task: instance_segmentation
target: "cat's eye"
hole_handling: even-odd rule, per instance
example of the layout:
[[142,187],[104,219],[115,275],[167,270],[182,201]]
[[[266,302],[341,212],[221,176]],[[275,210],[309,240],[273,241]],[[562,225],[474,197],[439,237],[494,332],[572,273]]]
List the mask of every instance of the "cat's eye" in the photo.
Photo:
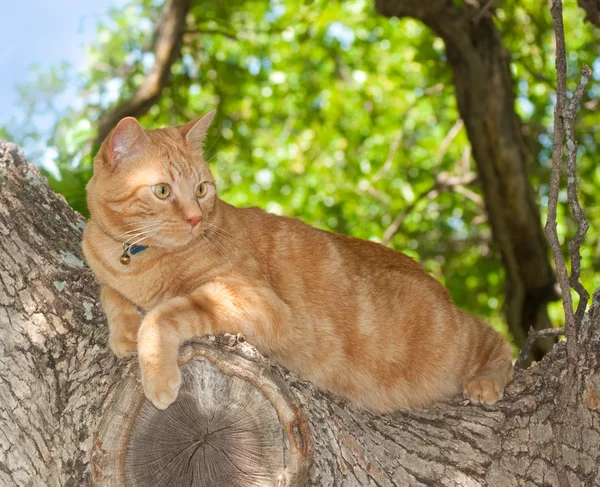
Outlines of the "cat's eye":
[[205,196],[208,190],[208,187],[206,183],[201,183],[197,186],[196,190],[195,195],[196,193],[196,197],[200,198]]
[[152,190],[155,195],[160,199],[166,199],[171,193],[171,189],[169,185],[165,183],[162,183],[152,186]]

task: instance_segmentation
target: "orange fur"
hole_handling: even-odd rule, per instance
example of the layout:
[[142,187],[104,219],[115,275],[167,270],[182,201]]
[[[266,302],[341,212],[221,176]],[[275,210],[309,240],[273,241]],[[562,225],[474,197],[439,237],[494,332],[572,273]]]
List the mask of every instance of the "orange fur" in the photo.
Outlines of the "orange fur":
[[[342,395],[359,405],[379,412],[417,407],[446,398],[462,390],[472,401],[492,404],[501,397],[511,374],[511,349],[504,339],[482,320],[455,308],[445,289],[414,260],[381,245],[315,229],[298,220],[268,214],[257,208],[236,208],[218,199],[210,171],[203,160],[201,144],[213,113],[182,127],[145,131],[132,119],[125,119],[110,134],[95,159],[94,174],[88,185],[88,202],[92,217],[83,239],[85,257],[103,287],[102,302],[108,317],[111,350],[121,357],[138,352],[145,394],[159,408],[166,408],[176,399],[181,381],[177,360],[179,346],[187,339],[218,332],[242,333],[259,351],[318,386]],[[149,246],[132,257],[129,266],[122,265],[119,260],[125,241]],[[160,183],[168,183],[173,193],[163,201],[150,188]],[[207,195],[197,199],[194,190],[202,182],[208,183]],[[195,227],[188,223],[190,217],[202,218]],[[145,311],[143,319],[136,308]]]

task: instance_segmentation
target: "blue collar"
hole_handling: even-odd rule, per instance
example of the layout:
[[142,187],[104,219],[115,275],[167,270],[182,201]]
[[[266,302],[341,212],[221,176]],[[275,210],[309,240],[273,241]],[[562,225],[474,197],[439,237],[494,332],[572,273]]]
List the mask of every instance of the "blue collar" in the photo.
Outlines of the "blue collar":
[[127,243],[123,243],[123,252],[121,255],[119,260],[122,265],[129,265],[131,260],[132,256],[146,249],[148,247]]
[[127,246],[126,247],[126,249],[130,255],[134,255],[146,249],[146,247],[145,246],[129,244],[127,243],[123,245]]

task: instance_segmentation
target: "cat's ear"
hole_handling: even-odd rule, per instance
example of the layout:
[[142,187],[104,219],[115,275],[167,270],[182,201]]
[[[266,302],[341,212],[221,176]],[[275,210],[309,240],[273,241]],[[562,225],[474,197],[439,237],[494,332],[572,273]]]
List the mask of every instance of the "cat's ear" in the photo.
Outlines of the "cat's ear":
[[108,158],[112,164],[118,164],[124,157],[133,156],[143,152],[148,145],[150,140],[137,120],[132,117],[126,117],[120,121],[112,132],[107,145]]
[[203,116],[184,125],[179,127],[180,132],[190,147],[197,151],[202,151],[204,140],[205,140],[207,131],[215,115],[216,111],[214,109]]

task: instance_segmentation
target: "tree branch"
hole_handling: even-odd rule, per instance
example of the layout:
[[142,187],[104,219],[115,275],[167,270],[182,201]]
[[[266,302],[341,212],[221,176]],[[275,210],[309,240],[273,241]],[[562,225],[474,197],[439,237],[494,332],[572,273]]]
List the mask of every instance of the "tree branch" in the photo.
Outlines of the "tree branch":
[[419,202],[425,199],[433,199],[441,192],[450,190],[456,187],[471,184],[477,179],[477,174],[470,172],[461,176],[453,176],[443,172],[438,175],[435,183],[427,190],[420,194],[399,214],[395,218],[385,231],[380,242],[384,245],[388,245],[393,237],[399,230],[403,221],[412,210],[417,206]]
[[440,147],[436,156],[438,163],[441,163],[451,143],[456,137],[461,130],[463,128],[464,124],[463,120],[459,118],[441,142]]
[[426,198],[432,199],[440,193],[437,189],[437,182],[427,190],[418,195],[401,213],[399,213],[385,231],[382,237],[381,244],[388,246],[394,235],[398,232],[403,221],[407,216],[417,205],[421,201]]
[[[362,194],[366,193],[377,199],[388,206],[391,202],[391,198],[377,190],[374,185],[389,173],[393,166],[394,159],[403,143],[404,137],[404,129],[401,127],[391,144],[386,160],[369,181],[366,181],[368,186],[358,189]],[[443,141],[436,157],[441,162],[448,146],[463,126],[463,122],[459,119]],[[423,95],[433,95],[441,92],[446,88],[444,84],[439,83],[423,90]],[[412,110],[417,108],[422,98],[418,98],[408,105],[403,114],[404,118]]]
[[563,142],[564,134],[563,119],[566,102],[566,58],[562,12],[562,1],[553,0],[551,10],[554,25],[556,41],[556,53],[555,62],[557,77],[557,98],[554,110],[554,128],[551,175],[549,190],[549,197],[547,221],[544,229],[551,246],[552,252],[556,265],[556,270],[562,294],[566,326],[566,334],[568,338],[568,347],[570,359],[574,358],[576,344],[574,316],[568,282],[568,273],[558,238],[557,229],[557,208],[560,185]]
[[[563,307],[565,316],[568,358],[571,366],[575,363],[577,351],[577,330],[590,296],[578,281],[580,260],[579,249],[588,226],[578,201],[576,182],[576,159],[577,145],[574,138],[573,129],[574,118],[585,89],[591,76],[591,72],[587,66],[584,67],[581,81],[569,106],[566,109],[566,53],[562,12],[562,1],[553,0],[551,9],[556,39],[557,100],[554,112],[554,132],[551,176],[547,219],[545,231],[550,243],[563,299]],[[572,260],[573,272],[570,280],[558,238],[556,221],[557,213],[558,196],[560,185],[563,144],[565,125],[567,125],[567,170],[568,200],[578,224],[577,235],[569,246]],[[573,311],[573,306],[570,290],[571,286],[575,287],[581,298],[576,316]]]
[[[397,135],[390,146],[387,159],[371,179],[371,183],[374,184],[387,174],[392,168],[393,162],[398,150],[402,144],[404,135],[404,131],[402,126]],[[444,84],[439,83],[423,90],[423,94],[428,96],[441,93],[446,88]],[[407,106],[402,115],[406,118],[408,113],[417,107],[422,100],[421,98],[418,98]],[[456,125],[461,124],[459,130],[462,126],[462,121],[458,120]],[[439,156],[438,154],[438,159],[442,159]],[[456,134],[451,137],[454,138]]]
[[530,329],[527,339],[524,345],[520,351],[515,366],[516,369],[523,369],[525,365],[527,359],[531,351],[531,347],[536,340],[540,338],[557,337],[565,334],[565,330],[563,326],[563,328],[549,328],[545,329],[537,330]]
[[495,0],[488,0],[486,4],[485,4],[474,18],[473,21],[474,23],[478,23],[486,14],[489,10],[493,4]]
[[576,173],[577,143],[574,133],[574,125],[577,111],[585,90],[591,78],[591,71],[588,66],[584,65],[581,78],[573,97],[567,109],[564,124],[566,139],[567,173],[567,184],[568,200],[577,224],[577,233],[568,246],[571,257],[571,274],[569,280],[570,285],[579,294],[580,298],[575,317],[576,323],[581,323],[589,298],[589,294],[579,281],[581,256],[580,251],[581,244],[589,227],[578,200],[578,195]]
[[[580,341],[579,333],[589,296],[579,282],[580,246],[588,226],[578,201],[576,181],[576,166],[577,146],[574,136],[573,126],[575,115],[587,84],[591,76],[590,69],[584,66],[581,80],[568,107],[566,105],[567,86],[566,81],[566,51],[561,0],[553,0],[551,9],[556,41],[556,50],[557,100],[554,112],[554,132],[551,176],[547,219],[545,231],[550,243],[562,294],[565,323],[568,374],[569,379],[561,384],[558,399],[551,415],[552,429],[556,440],[553,449],[553,461],[561,487],[572,485],[569,473],[571,458],[565,456],[565,450],[560,446],[570,434],[567,412],[573,407],[583,386],[582,371],[578,366],[578,354],[585,354],[585,337]],[[570,279],[558,239],[556,218],[561,172],[564,132],[566,128],[567,135],[567,187],[569,203],[578,225],[577,234],[569,246],[572,265],[572,274]],[[572,285],[580,295],[580,302],[575,315],[570,290]],[[594,366],[593,359],[588,361],[586,367]]]
[[[422,200],[426,198],[431,199],[437,197],[440,192],[470,184],[476,179],[476,174],[468,171],[468,164],[466,168],[468,172],[461,176],[452,176],[447,173],[443,172],[438,175],[435,182],[429,189],[422,193],[396,217],[386,230],[382,238],[382,244],[387,245],[398,231],[402,222],[406,217],[417,205]],[[441,163],[451,143],[455,138],[463,127],[464,123],[462,119],[458,119],[442,141],[440,147],[436,156],[436,160]],[[387,161],[375,175],[373,181],[379,180],[380,172],[384,167],[386,171],[390,169],[392,160],[396,152],[402,136],[402,130],[397,141],[398,144],[394,143]],[[479,204],[482,200],[476,194],[465,189],[467,194],[460,193]]]
[[116,124],[123,118],[129,116],[138,117],[146,113],[159,98],[167,82],[173,64],[179,55],[182,36],[184,32],[186,17],[191,5],[191,0],[167,0],[158,23],[156,33],[156,41],[154,47],[155,62],[149,73],[142,84],[135,93],[132,98],[117,105],[100,119],[98,127],[98,133],[95,143],[99,146]]
[[221,35],[230,39],[234,40],[238,40],[237,36],[234,34],[222,29],[203,29],[197,28],[199,29],[189,29],[184,32],[185,35],[196,35],[200,34],[209,35]]
[[597,27],[600,27],[600,0],[578,0],[578,4],[586,13],[585,19],[593,24]]

